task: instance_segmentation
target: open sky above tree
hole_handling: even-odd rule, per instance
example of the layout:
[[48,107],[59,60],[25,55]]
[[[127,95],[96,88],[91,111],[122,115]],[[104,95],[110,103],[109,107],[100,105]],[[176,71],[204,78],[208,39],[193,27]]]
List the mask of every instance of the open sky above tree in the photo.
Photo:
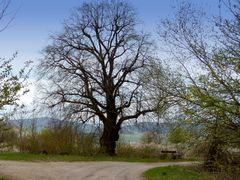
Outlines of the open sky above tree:
[[[80,5],[84,0],[67,0],[69,1],[47,0],[36,1],[28,0],[11,0],[11,3],[7,17],[9,19],[14,16],[14,19],[9,26],[7,31],[2,32],[0,35],[0,53],[2,57],[10,57],[12,53],[18,51],[18,56],[14,64],[18,68],[20,68],[22,63],[27,60],[31,60],[37,62],[41,56],[40,52],[44,46],[46,46],[49,41],[49,34],[53,32],[59,32],[62,28],[63,21],[70,15],[72,10]],[[142,27],[147,31],[152,32],[156,30],[156,25],[161,19],[172,15],[173,7],[182,1],[180,0],[173,0],[165,1],[153,0],[149,1],[141,0],[130,0],[129,2],[135,7],[138,14],[139,20],[143,23]],[[210,13],[218,14],[218,9],[216,5],[219,0],[200,0],[196,3],[203,6]],[[32,101],[34,94],[34,85],[29,88],[33,90],[21,100],[28,104]],[[32,73],[32,81],[35,82],[35,77]],[[188,0],[195,3],[197,2],[193,0]]]

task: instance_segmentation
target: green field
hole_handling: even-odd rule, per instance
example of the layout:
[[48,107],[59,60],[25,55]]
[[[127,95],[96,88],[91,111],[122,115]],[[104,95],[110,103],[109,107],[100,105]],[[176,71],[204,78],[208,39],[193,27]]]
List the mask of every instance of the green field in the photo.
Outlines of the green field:
[[125,143],[140,143],[141,141],[141,139],[144,134],[142,133],[136,133],[132,134],[120,134],[120,141],[124,142]]
[[208,173],[198,171],[195,169],[191,167],[175,166],[169,166],[167,167],[159,167],[151,169],[145,172],[144,175],[145,180],[209,180],[211,175]]

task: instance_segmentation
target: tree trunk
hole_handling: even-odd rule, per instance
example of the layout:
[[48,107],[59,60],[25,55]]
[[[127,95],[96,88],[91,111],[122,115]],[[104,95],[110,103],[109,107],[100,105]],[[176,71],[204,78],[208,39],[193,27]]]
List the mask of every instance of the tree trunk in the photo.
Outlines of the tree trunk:
[[219,140],[215,140],[215,138],[211,143],[209,148],[208,151],[206,159],[204,163],[204,166],[208,171],[213,172],[220,170],[218,166],[222,158],[223,160],[224,158],[225,157],[220,157],[223,155],[221,147],[221,144]]
[[120,127],[117,127],[117,125],[109,123],[104,123],[104,128],[103,133],[100,139],[100,152],[106,154],[112,156],[116,154],[115,148],[116,150],[116,142],[119,138],[119,133]]

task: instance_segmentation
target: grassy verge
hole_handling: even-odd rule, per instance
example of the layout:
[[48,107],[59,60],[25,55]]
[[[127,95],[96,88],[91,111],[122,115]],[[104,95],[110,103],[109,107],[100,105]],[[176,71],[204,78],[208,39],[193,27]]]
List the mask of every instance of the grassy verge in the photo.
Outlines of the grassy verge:
[[209,173],[198,171],[195,169],[191,167],[177,166],[168,166],[166,167],[161,167],[155,168],[148,170],[144,173],[144,176],[145,180],[159,180],[157,179],[166,180],[178,180],[182,179],[187,180],[210,180],[212,175]]
[[40,154],[20,153],[7,153],[3,152],[5,153],[0,153],[0,160],[7,160],[26,161],[65,161],[69,162],[80,161],[117,161],[136,162],[167,162],[171,161],[175,162],[182,161],[187,161],[187,159],[176,159],[178,160],[166,159],[162,160],[158,158],[149,158],[133,157],[113,156],[113,157],[101,155],[92,156],[88,156],[68,155],[48,155]]

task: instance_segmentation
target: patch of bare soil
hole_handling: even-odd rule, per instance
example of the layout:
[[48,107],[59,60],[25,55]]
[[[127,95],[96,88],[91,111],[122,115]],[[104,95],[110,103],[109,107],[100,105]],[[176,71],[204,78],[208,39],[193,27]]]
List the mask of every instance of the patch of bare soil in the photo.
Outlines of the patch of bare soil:
[[140,163],[118,162],[30,162],[8,161],[0,161],[0,173],[8,177],[13,180],[137,180],[141,179],[142,173],[146,170],[155,167],[173,165],[191,165],[195,162],[179,162],[157,163]]

